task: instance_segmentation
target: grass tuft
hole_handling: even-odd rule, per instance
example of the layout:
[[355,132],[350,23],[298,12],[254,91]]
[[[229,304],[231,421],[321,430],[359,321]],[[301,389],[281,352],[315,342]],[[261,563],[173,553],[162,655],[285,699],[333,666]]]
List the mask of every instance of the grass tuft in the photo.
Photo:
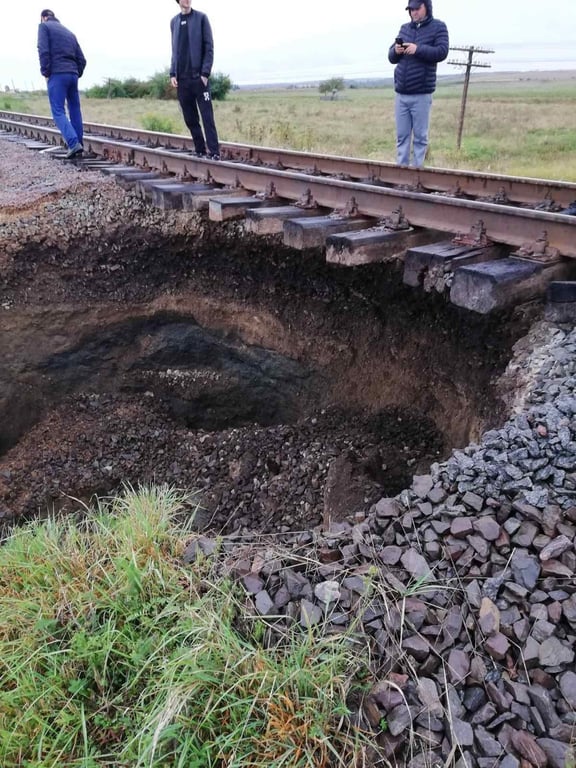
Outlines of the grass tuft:
[[168,117],[161,116],[154,114],[147,114],[143,116],[141,120],[143,128],[149,131],[165,133],[176,133],[175,121]]
[[360,661],[350,636],[321,637],[296,629],[279,647],[263,648],[261,620],[246,621],[244,599],[237,586],[212,572],[208,559],[186,567],[180,556],[192,536],[192,514],[186,514],[198,501],[168,487],[128,489],[119,497],[83,515],[83,520],[51,519],[14,530],[0,551],[0,764],[2,768],[95,767],[128,767],[237,768],[260,765],[270,768],[355,767],[368,746],[362,733],[350,730],[346,698]]

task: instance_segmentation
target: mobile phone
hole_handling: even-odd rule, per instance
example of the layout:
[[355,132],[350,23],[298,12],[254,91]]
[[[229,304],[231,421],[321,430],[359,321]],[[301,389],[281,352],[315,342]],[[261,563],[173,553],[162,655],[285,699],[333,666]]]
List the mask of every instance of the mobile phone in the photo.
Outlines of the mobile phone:
[[397,37],[395,40],[395,44],[400,46],[404,46],[405,45],[403,40],[401,37]]

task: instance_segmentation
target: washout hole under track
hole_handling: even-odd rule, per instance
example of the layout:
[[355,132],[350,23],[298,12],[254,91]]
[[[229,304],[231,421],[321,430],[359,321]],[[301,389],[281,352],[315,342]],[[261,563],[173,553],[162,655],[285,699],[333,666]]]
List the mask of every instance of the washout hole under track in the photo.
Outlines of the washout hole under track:
[[234,224],[206,224],[194,242],[178,235],[160,237],[130,224],[119,234],[77,242],[63,255],[55,244],[22,249],[3,278],[6,307],[0,343],[5,366],[0,382],[0,513],[5,521],[34,515],[41,509],[75,508],[78,500],[113,493],[124,483],[166,483],[199,490],[203,507],[197,523],[225,532],[306,530],[323,522],[358,517],[382,496],[398,494],[419,473],[498,422],[504,407],[495,383],[510,357],[513,343],[525,333],[530,321],[525,311],[481,317],[457,309],[436,296],[417,297],[404,285],[397,265],[344,269],[326,264],[320,249],[296,253],[271,239],[241,235]]

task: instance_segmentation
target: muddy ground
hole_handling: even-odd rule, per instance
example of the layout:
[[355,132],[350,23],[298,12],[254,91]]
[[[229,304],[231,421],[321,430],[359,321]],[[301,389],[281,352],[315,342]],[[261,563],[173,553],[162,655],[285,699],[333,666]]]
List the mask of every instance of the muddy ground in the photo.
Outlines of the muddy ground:
[[202,524],[220,530],[278,531],[307,529],[330,519],[358,519],[380,498],[401,492],[414,475],[501,421],[506,410],[498,380],[511,356],[512,347],[542,310],[535,304],[485,318],[451,306],[446,300],[403,286],[401,264],[346,268],[326,265],[321,250],[299,252],[285,248],[279,238],[247,236],[239,223],[214,225],[198,215],[158,211],[134,192],[103,176],[68,167],[69,183],[48,191],[41,185],[57,162],[1,141],[3,154],[16,157],[14,191],[31,163],[45,173],[22,197],[0,200],[0,514],[5,521],[68,506],[116,491],[124,483],[166,483],[199,491]]

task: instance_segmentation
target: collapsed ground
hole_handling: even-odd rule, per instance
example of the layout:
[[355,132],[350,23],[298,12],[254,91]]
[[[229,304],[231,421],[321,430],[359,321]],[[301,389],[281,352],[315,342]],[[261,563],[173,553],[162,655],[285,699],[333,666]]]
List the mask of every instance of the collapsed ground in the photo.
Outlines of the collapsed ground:
[[413,475],[498,420],[504,409],[495,382],[509,359],[513,342],[524,333],[530,320],[524,311],[485,320],[403,287],[398,265],[346,269],[326,266],[320,249],[301,253],[284,248],[278,238],[248,238],[237,224],[214,225],[198,216],[155,211],[143,199],[102,176],[63,168],[61,164],[10,144],[10,152],[19,152],[18,165],[40,162],[51,174],[75,174],[55,191],[45,188],[45,177],[3,199],[1,226],[0,414],[0,516],[11,518],[68,505],[68,497],[84,499],[114,492],[121,483],[160,482],[200,489],[204,523],[222,530],[273,531],[307,529],[329,519],[353,519],[383,496],[401,492]]

